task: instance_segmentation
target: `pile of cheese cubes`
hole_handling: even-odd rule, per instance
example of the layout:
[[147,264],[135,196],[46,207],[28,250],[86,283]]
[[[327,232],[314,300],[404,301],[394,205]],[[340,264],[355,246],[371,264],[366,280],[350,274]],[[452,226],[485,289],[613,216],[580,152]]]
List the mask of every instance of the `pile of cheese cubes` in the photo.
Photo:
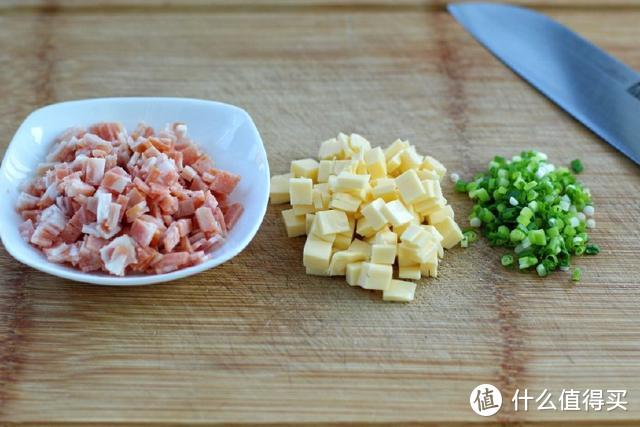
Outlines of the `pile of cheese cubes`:
[[349,285],[383,291],[383,299],[390,301],[413,301],[416,283],[393,279],[393,265],[397,262],[399,279],[420,279],[422,275],[436,278],[439,258],[443,256],[443,248],[448,249],[459,243],[462,237],[461,230],[454,221],[454,213],[442,194],[440,182],[446,171],[445,167],[434,158],[418,154],[415,148],[406,141],[397,140],[385,149],[378,147],[372,148],[368,140],[357,134],[341,134],[322,143],[319,152],[319,161],[309,159],[292,161],[290,173],[271,177],[271,204],[290,202],[292,208],[282,211],[288,237],[307,235],[302,261],[308,274],[326,276],[344,275]]

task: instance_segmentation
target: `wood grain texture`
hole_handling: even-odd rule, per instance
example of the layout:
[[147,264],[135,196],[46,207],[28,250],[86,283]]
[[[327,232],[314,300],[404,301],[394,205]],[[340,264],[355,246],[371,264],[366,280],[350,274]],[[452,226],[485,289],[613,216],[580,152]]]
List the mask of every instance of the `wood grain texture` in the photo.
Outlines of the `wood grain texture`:
[[[157,286],[122,289],[75,284],[23,267],[0,248],[0,423],[50,423],[141,424],[202,423],[423,423],[510,422],[535,423],[571,421],[597,424],[640,423],[640,283],[637,259],[640,255],[640,177],[637,166],[594,136],[512,74],[467,35],[446,13],[427,10],[333,10],[295,9],[190,13],[124,10],[68,12],[50,9],[0,14],[0,68],[0,72],[2,151],[23,118],[35,107],[62,100],[102,96],[178,96],[210,98],[243,106],[251,113],[264,139],[273,173],[285,172],[291,159],[315,155],[318,143],[340,131],[356,131],[383,145],[403,136],[467,177],[484,166],[492,154],[511,155],[526,148],[539,148],[559,165],[581,156],[587,168],[581,179],[593,190],[599,224],[592,237],[603,248],[600,256],[576,260],[583,269],[583,281],[575,287],[562,272],[545,279],[503,270],[499,265],[500,252],[481,242],[469,250],[453,249],[445,258],[438,281],[424,281],[413,304],[383,304],[379,294],[349,287],[341,280],[305,276],[301,261],[302,239],[287,239],[279,218],[281,207],[270,207],[259,234],[246,250],[227,264],[191,278]],[[629,412],[514,412],[510,403],[492,420],[480,420],[467,406],[471,388],[485,381],[500,387],[508,401],[516,388],[559,393],[564,388],[627,388]],[[637,69],[640,65],[638,10],[563,10],[551,14]],[[466,217],[472,204],[445,185],[447,196],[461,219]]]

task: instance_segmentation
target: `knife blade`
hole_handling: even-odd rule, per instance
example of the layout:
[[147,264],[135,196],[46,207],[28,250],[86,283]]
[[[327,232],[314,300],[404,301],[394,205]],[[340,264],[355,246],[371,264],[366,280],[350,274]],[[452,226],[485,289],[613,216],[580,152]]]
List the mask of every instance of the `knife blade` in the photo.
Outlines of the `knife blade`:
[[640,165],[640,74],[562,25],[542,14],[522,7],[489,3],[458,3],[448,5],[448,10],[461,25],[479,42],[510,68],[545,95],[611,145]]

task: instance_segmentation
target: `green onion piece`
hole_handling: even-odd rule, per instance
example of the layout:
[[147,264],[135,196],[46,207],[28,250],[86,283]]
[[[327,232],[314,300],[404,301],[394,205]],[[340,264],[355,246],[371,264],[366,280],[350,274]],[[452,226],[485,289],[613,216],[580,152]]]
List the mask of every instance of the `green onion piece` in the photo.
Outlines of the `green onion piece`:
[[538,263],[538,259],[534,256],[523,256],[518,259],[519,263],[519,269],[525,269],[533,266],[537,264]]
[[594,244],[587,244],[585,250],[585,254],[590,255],[595,255],[599,253],[600,251],[600,249],[598,245]]
[[501,264],[506,267],[509,266],[513,265],[514,259],[513,255],[509,254],[504,254],[501,258]]
[[536,266],[536,270],[539,276],[542,277],[543,277],[547,276],[548,272],[546,267],[544,263],[541,263]]
[[511,242],[519,242],[525,239],[526,236],[524,232],[519,229],[515,228],[517,229],[513,229],[510,233],[510,238]]
[[573,270],[572,275],[572,281],[576,282],[580,281],[581,277],[581,269],[578,267],[577,267]]
[[532,244],[536,245],[543,246],[547,244],[546,236],[544,230],[530,230],[528,236],[529,239]]
[[583,165],[580,159],[576,159],[572,161],[571,160],[570,166],[573,172],[577,174],[581,173],[584,169]]

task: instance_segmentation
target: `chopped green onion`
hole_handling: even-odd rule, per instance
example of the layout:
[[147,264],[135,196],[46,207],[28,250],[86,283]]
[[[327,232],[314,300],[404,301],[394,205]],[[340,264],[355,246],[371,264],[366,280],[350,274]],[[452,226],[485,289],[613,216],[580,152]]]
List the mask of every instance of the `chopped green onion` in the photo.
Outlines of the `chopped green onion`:
[[[594,210],[589,190],[580,183],[568,168],[556,167],[547,161],[547,155],[534,151],[525,151],[509,160],[498,156],[492,159],[487,171],[475,175],[470,182],[456,181],[456,191],[465,192],[475,203],[470,215],[470,225],[475,228],[472,233],[465,231],[463,241],[465,247],[476,240],[481,230],[491,246],[511,248],[515,252],[501,258],[501,263],[506,266],[517,264],[521,270],[535,268],[538,275],[545,276],[558,269],[569,269],[571,257],[584,254],[595,255],[600,249],[590,242],[587,231],[596,225],[592,217]],[[577,159],[570,166],[576,173],[583,170],[582,163]]]
[[580,159],[576,159],[572,161],[571,161],[570,165],[571,169],[574,173],[578,174],[582,172],[584,168],[582,163]]
[[506,267],[513,265],[514,259],[513,255],[509,254],[504,254],[501,258],[501,264]]
[[577,267],[573,270],[572,275],[572,281],[576,282],[580,281],[581,277],[581,269],[578,267]]
[[585,253],[588,255],[595,255],[599,253],[600,251],[600,249],[598,245],[594,244],[587,244],[585,249]]

